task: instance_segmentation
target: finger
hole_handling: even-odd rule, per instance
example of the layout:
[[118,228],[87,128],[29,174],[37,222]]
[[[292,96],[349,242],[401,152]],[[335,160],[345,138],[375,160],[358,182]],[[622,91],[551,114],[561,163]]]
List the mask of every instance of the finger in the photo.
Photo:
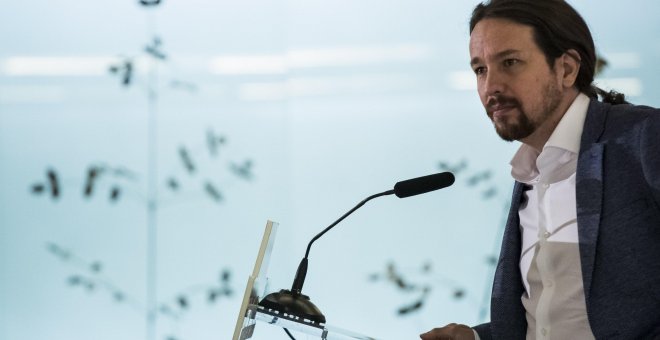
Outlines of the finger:
[[435,328],[428,332],[419,335],[422,340],[451,340],[453,339],[449,332],[449,328],[448,327],[449,325],[446,326],[441,328]]

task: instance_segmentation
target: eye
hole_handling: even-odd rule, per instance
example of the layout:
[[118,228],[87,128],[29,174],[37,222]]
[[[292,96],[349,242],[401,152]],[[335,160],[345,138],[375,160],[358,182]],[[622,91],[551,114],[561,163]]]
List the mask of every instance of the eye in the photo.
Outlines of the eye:
[[478,76],[484,74],[486,70],[486,68],[482,66],[478,66],[480,67],[475,67],[473,70],[476,75]]
[[508,67],[513,66],[519,63],[520,61],[520,60],[512,58],[508,59],[507,59],[503,61],[504,66]]

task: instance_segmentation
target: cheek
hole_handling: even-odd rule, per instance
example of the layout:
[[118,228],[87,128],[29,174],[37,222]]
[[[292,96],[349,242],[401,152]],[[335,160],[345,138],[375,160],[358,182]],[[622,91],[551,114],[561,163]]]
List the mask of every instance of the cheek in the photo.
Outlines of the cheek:
[[521,82],[516,88],[512,89],[512,93],[519,101],[521,106],[526,107],[533,105],[533,103],[544,95],[543,91],[541,91],[541,78],[535,77],[536,78],[531,78],[524,82]]

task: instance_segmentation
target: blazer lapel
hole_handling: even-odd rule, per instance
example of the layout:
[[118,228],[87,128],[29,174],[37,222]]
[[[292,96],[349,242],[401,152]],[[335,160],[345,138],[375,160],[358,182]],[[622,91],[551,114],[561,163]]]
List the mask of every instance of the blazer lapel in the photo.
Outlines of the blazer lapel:
[[586,300],[589,296],[596,252],[602,205],[603,187],[603,156],[606,144],[597,142],[603,132],[609,106],[592,99],[587,114],[581,139],[581,146],[576,173],[576,192],[578,233],[584,290]]
[[524,291],[519,265],[521,248],[521,238],[518,211],[521,203],[524,187],[523,183],[515,182],[511,205],[506,226],[504,232],[501,251],[495,274],[492,293],[491,314],[491,330],[493,339],[521,339],[525,337],[527,325],[525,315],[525,311],[520,299]]
[[521,246],[521,238],[518,212],[521,202],[524,184],[515,182],[511,205],[503,236],[502,246],[499,258],[498,266],[495,274],[493,292],[493,298],[499,298],[506,297],[510,291],[511,285],[521,283],[521,274],[518,266],[520,258]]

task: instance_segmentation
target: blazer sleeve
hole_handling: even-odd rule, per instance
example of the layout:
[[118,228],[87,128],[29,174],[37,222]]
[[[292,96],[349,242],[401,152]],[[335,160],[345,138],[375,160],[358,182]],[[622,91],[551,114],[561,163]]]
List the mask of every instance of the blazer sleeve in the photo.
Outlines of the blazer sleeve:
[[492,340],[491,330],[490,327],[490,323],[485,323],[472,327],[477,333],[479,337],[479,340]]

